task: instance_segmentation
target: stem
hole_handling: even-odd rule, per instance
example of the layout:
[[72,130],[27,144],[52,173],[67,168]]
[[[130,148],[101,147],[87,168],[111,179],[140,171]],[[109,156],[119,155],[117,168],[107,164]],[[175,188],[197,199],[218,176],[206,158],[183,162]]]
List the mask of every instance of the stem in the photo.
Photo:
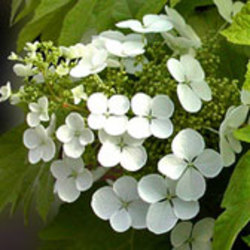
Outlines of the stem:
[[218,135],[219,135],[219,132],[218,131],[214,129],[209,127],[205,127],[205,129],[206,129]]

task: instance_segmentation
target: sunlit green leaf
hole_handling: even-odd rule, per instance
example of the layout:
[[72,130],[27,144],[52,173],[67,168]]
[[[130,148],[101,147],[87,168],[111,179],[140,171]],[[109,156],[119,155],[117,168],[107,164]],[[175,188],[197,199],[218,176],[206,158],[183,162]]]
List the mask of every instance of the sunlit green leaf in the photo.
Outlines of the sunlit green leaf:
[[242,229],[249,223],[250,219],[250,181],[249,183],[250,175],[250,151],[248,151],[241,159],[237,165],[235,170],[232,176],[228,187],[224,196],[222,204],[222,208],[227,209],[220,215],[215,224],[215,231],[213,245],[213,250],[230,250],[232,247],[235,240]]

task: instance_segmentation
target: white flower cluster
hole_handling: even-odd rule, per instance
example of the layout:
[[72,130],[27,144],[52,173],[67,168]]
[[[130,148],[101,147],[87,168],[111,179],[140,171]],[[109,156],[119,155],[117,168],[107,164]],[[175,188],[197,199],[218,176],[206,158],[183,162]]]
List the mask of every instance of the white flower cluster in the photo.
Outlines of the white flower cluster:
[[[51,162],[51,171],[56,180],[54,190],[63,202],[74,202],[85,191],[91,187],[95,179],[95,171],[91,171],[88,165],[83,162],[83,157],[86,147],[93,144],[93,149],[98,149],[96,158],[101,168],[107,169],[118,166],[129,172],[140,171],[146,164],[149,156],[143,143],[151,137],[163,140],[173,135],[175,128],[170,118],[174,115],[175,105],[168,95],[159,94],[152,97],[142,92],[134,94],[131,100],[125,95],[117,94],[109,96],[102,92],[86,94],[83,84],[79,84],[78,80],[92,75],[102,82],[98,74],[108,67],[121,67],[126,69],[129,74],[143,70],[142,65],[134,65],[135,57],[145,54],[147,44],[146,33],[160,33],[169,47],[173,50],[175,56],[166,62],[166,68],[177,83],[177,95],[181,105],[187,112],[195,113],[201,110],[203,101],[208,102],[212,100],[212,94],[201,65],[195,57],[195,50],[201,46],[200,40],[194,31],[175,10],[166,6],[166,15],[146,15],[141,22],[137,20],[129,20],[118,23],[117,28],[130,29],[135,33],[125,35],[118,31],[106,31],[93,38],[91,43],[86,45],[80,44],[69,47],[60,47],[61,54],[65,57],[65,65],[69,65],[72,60],[77,63],[71,68],[66,66],[50,66],[48,70],[55,73],[60,77],[69,75],[76,86],[70,90],[73,107],[87,106],[85,112],[67,112],[64,123],[56,127],[56,116],[50,110],[51,101],[45,95],[28,104],[29,111],[26,120],[29,127],[25,132],[23,137],[24,145],[29,149],[28,160],[33,165],[40,161]],[[203,136],[191,128],[182,129],[172,141],[172,153],[165,156],[156,163],[159,173],[145,175],[138,181],[128,176],[122,176],[109,186],[100,188],[93,195],[91,205],[97,216],[104,220],[109,220],[111,227],[118,232],[124,232],[130,228],[141,229],[146,228],[156,234],[166,233],[175,228],[170,236],[174,249],[189,249],[190,244],[196,249],[211,249],[210,242],[212,235],[212,220],[208,219],[198,222],[193,228],[190,222],[181,222],[175,227],[178,221],[193,219],[200,211],[199,199],[206,193],[206,178],[214,178],[219,174],[223,167],[231,165],[235,160],[235,154],[242,150],[241,143],[234,138],[233,132],[246,121],[249,111],[249,92],[242,92],[242,106],[230,108],[220,129],[220,147],[221,155],[212,149],[206,148]],[[44,82],[44,77],[33,65],[17,63],[14,67],[15,74],[24,78],[32,77],[38,85]],[[0,102],[10,99],[15,104],[20,102],[19,94],[13,94],[9,83],[0,89]],[[31,58],[35,54],[37,43],[27,45]],[[205,227],[210,228],[205,235]],[[145,63],[149,60],[144,56]]]

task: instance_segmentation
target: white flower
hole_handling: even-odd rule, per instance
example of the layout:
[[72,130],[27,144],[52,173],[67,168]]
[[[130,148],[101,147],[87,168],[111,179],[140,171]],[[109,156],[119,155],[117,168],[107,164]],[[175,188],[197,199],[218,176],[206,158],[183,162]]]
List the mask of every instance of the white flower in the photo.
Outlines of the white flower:
[[244,88],[241,92],[241,100],[242,104],[246,105],[250,105],[250,90],[245,90]]
[[120,178],[114,182],[113,187],[105,187],[101,188],[95,192],[92,198],[91,206],[97,216],[104,220],[109,220],[111,226],[115,231],[120,232],[124,232],[131,227],[135,229],[141,229],[146,228],[146,224],[145,220],[148,207],[148,205],[140,199],[137,190],[137,183],[135,179],[131,177],[125,176]]
[[11,95],[10,100],[11,105],[16,105],[20,103],[21,102],[21,98],[23,94],[25,94],[24,86],[21,86],[19,89],[19,91]]
[[60,46],[59,48],[63,56],[64,56],[68,59],[70,60],[72,59],[81,58],[85,56],[86,50],[86,46],[80,43],[77,44],[69,47]]
[[142,54],[145,52],[144,48],[146,44],[146,39],[142,36],[138,34],[133,34],[125,35],[122,33],[118,31],[114,31],[110,30],[111,31],[106,31],[101,33],[96,39],[100,39],[103,41],[105,49],[107,49],[107,51],[113,55],[120,57],[134,57]]
[[126,133],[120,136],[112,136],[108,135],[105,131],[101,130],[99,132],[99,138],[102,144],[103,144],[98,154],[98,160],[101,165],[105,167],[111,167],[115,166],[119,164],[124,168],[129,171],[136,171],[142,168],[146,164],[147,158],[147,154],[145,149],[142,145],[144,141],[137,139],[133,138]]
[[131,105],[133,111],[136,116],[129,121],[128,126],[128,133],[132,136],[139,139],[146,138],[153,134],[155,137],[163,139],[167,138],[172,135],[173,131],[173,125],[169,118],[173,115],[174,109],[174,104],[168,96],[164,95],[158,95],[153,98],[143,93],[138,93],[132,98]]
[[165,8],[167,15],[167,17],[173,25],[174,29],[187,41],[188,40],[191,42],[192,46],[192,47],[197,48],[201,47],[201,41],[200,39],[190,25],[186,24],[186,23],[182,16],[174,9],[170,8],[167,5]]
[[74,104],[77,105],[82,101],[80,100],[85,100],[87,99],[87,95],[84,91],[84,89],[83,85],[80,85],[76,87],[71,90],[71,91],[73,95],[74,100]]
[[244,5],[244,3],[239,1],[234,2],[231,0],[223,0],[225,1],[217,0],[213,0],[218,9],[218,10],[220,14],[227,22],[232,23],[232,17],[236,15],[241,10]]
[[180,57],[180,61],[172,58],[168,60],[167,65],[168,69],[171,74],[175,79],[175,80],[179,82],[177,90],[178,97],[184,109],[189,112],[197,112],[201,109],[202,105],[202,100],[206,101],[210,101],[212,98],[211,90],[205,80],[205,75],[203,70],[199,62],[194,58],[190,55],[184,55]]
[[27,122],[30,127],[35,127],[39,125],[40,123],[40,121],[45,121],[43,122],[49,121],[48,109],[48,105],[49,105],[47,97],[44,96],[44,97],[39,98],[37,103],[30,103],[29,106],[30,111],[32,111],[27,114]]
[[92,74],[96,74],[104,70],[107,66],[107,59],[108,55],[106,50],[100,49],[98,49],[94,46],[90,44],[85,47],[85,52],[82,59],[81,60],[78,64],[78,65],[73,68],[70,73],[71,76],[77,78],[86,77]]
[[173,154],[167,155],[160,160],[158,164],[158,169],[161,173],[170,178],[174,180],[178,180],[176,188],[176,192],[177,196],[186,201],[197,200],[203,196],[205,192],[206,187],[206,183],[204,177],[212,178],[218,175],[223,168],[223,164],[221,156],[215,151],[211,149],[205,149],[205,143],[203,137],[199,133],[192,129],[184,129],[176,135],[172,143],[172,148]]
[[28,77],[34,75],[34,69],[33,69],[31,64],[26,64],[28,65],[18,64],[20,63],[16,64],[15,64],[13,68],[14,72],[17,76],[24,77]]
[[161,176],[156,174],[151,174],[144,177],[140,180],[138,184],[138,188],[139,196],[145,201],[151,204],[148,211],[146,221],[147,226],[150,231],[156,234],[160,234],[165,233],[171,230],[175,225],[179,219],[185,220],[190,219],[194,217],[198,214],[199,210],[199,203],[196,201],[185,201],[177,197],[175,193],[175,189],[176,183],[169,179],[165,179]]
[[1,87],[0,90],[0,102],[2,102],[6,101],[10,98],[12,93],[10,81],[9,83],[8,81],[6,85]]
[[63,143],[64,143],[63,147],[65,154],[69,157],[74,158],[78,158],[83,154],[86,145],[91,144],[94,140],[94,135],[92,131],[88,128],[87,129],[83,118],[80,114],[73,112],[67,116],[66,121],[65,119],[66,124],[59,127],[56,133],[57,138]]
[[172,231],[170,237],[171,243],[174,247],[173,250],[212,250],[212,247],[211,240],[213,236],[214,228],[214,219],[210,218],[204,218],[196,223],[194,226],[191,222],[182,222],[178,223],[174,229]]
[[116,24],[117,27],[122,28],[128,28],[136,32],[141,33],[155,33],[166,32],[172,29],[173,27],[172,23],[169,20],[166,15],[158,15],[148,14],[143,17],[143,22],[141,23],[140,21],[132,19],[130,20],[120,22]]
[[224,120],[221,124],[219,132],[220,136],[220,152],[222,156],[224,162],[224,166],[228,167],[228,166],[232,165],[235,161],[235,153],[239,153],[242,151],[242,147],[241,142],[234,138],[233,132],[241,126],[246,121],[249,109],[247,105],[243,105],[236,107],[232,106],[229,108],[227,112]]
[[[48,162],[52,160],[55,155],[56,151],[56,147],[54,142],[51,137],[52,130],[53,124],[46,129],[41,125],[36,126],[38,127],[27,129],[24,133],[23,139],[24,143],[24,144],[29,150],[28,159],[31,164],[35,164],[42,160],[45,162]],[[54,118],[53,121],[54,123]]]
[[103,128],[108,134],[113,135],[120,135],[125,132],[127,128],[128,118],[125,114],[126,114],[130,107],[130,103],[127,97],[122,95],[114,95],[109,99],[102,93],[94,93],[88,98],[87,105],[91,113],[88,118],[88,123],[89,127],[93,129],[98,130]]
[[55,191],[58,195],[62,201],[69,202],[73,202],[79,198],[81,192],[88,190],[92,186],[93,182],[93,178],[92,174],[89,170],[84,167],[84,163],[81,158],[75,159],[66,157],[62,160],[58,160],[53,162],[51,166],[51,171],[53,175],[56,179],[55,187]]

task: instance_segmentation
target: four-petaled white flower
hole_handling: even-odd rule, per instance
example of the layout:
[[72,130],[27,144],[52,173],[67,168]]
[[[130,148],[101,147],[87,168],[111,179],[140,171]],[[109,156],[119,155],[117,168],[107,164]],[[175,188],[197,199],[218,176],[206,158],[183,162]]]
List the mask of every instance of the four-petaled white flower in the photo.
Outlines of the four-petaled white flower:
[[236,159],[235,155],[236,153],[240,153],[242,151],[242,147],[241,142],[236,139],[233,134],[234,131],[242,125],[246,121],[249,110],[249,107],[245,105],[242,105],[237,107],[231,106],[226,113],[224,121],[221,124],[219,132],[220,136],[220,152],[222,156],[224,164],[224,166],[228,167],[234,163]]
[[79,78],[86,77],[93,74],[96,74],[104,70],[107,66],[107,60],[108,54],[106,50],[96,48],[96,47],[90,44],[85,47],[85,53],[83,53],[83,57],[80,61],[77,66],[76,66],[71,70],[70,74],[72,77]]
[[73,95],[74,100],[74,104],[77,105],[82,101],[80,100],[87,100],[87,95],[84,91],[84,89],[83,85],[80,85],[76,87],[71,90],[71,91]]
[[[139,55],[144,54],[145,50],[144,48],[146,44],[146,39],[141,35],[137,34],[133,34],[125,35],[122,33],[118,31],[114,31],[110,30],[111,31],[106,31],[101,33],[96,39],[101,40],[106,50],[111,54],[118,57],[134,57]],[[93,42],[95,43],[95,38]]]
[[127,28],[139,33],[155,33],[166,32],[172,29],[173,25],[169,20],[166,15],[160,15],[148,14],[143,17],[143,19],[142,24],[140,21],[136,20],[133,19],[120,22],[116,24],[117,27],[122,28]]
[[54,158],[56,151],[56,147],[54,142],[51,136],[54,131],[55,124],[52,124],[56,121],[52,118],[50,126],[46,129],[41,125],[38,125],[38,126],[34,128],[30,128],[25,131],[24,134],[23,138],[24,144],[29,150],[28,157],[29,161],[31,164],[35,164],[42,160],[45,162],[49,162],[50,161]]
[[13,70],[16,75],[20,77],[26,77],[33,76],[35,72],[34,71],[33,66],[30,64],[25,65],[23,64],[16,64],[13,66]]
[[181,15],[174,9],[170,8],[167,5],[165,8],[167,15],[167,17],[171,23],[172,23],[175,30],[181,35],[182,41],[186,46],[188,45],[191,47],[197,48],[201,47],[201,41],[197,34],[196,33],[192,28],[190,25],[188,25]]
[[199,62],[193,56],[189,55],[184,55],[180,57],[180,61],[172,58],[168,60],[167,65],[168,69],[171,74],[175,79],[175,80],[179,82],[177,89],[177,93],[181,104],[186,111],[191,112],[197,112],[201,109],[202,105],[202,100],[206,101],[210,101],[212,98],[211,90],[205,80],[205,75],[203,70]]
[[125,114],[129,111],[130,105],[129,99],[125,96],[121,95],[114,95],[109,99],[102,93],[94,93],[88,98],[87,105],[91,113],[88,117],[88,123],[89,127],[93,129],[98,130],[103,128],[108,134],[113,135],[120,135],[125,132],[127,128],[128,118]]
[[67,202],[71,203],[78,199],[81,193],[82,192],[90,189],[93,183],[93,178],[92,174],[89,170],[84,167],[84,163],[81,158],[75,159],[66,157],[62,160],[58,160],[53,162],[51,166],[51,170],[52,174],[56,179],[55,187],[55,191],[58,195],[61,200]]
[[120,136],[112,136],[107,134],[104,130],[99,130],[99,138],[102,144],[103,144],[98,154],[98,160],[101,165],[105,167],[113,167],[119,164],[124,168],[129,171],[136,171],[142,168],[146,164],[147,158],[147,154],[145,149],[142,145],[145,140],[136,139],[130,136],[126,133]]
[[170,237],[171,243],[174,247],[173,250],[212,250],[212,245],[211,240],[213,236],[214,228],[214,219],[212,218],[205,218],[199,221],[194,225],[190,222],[181,222],[177,224],[175,228],[171,231]]
[[135,229],[141,229],[146,228],[146,214],[148,209],[148,205],[140,199],[137,190],[137,183],[135,179],[131,177],[125,176],[120,178],[114,182],[113,187],[105,187],[101,188],[94,193],[91,204],[92,208],[97,216],[104,220],[109,220],[111,226],[115,231],[120,232],[124,232],[131,227]]
[[29,106],[30,111],[32,111],[27,114],[27,122],[30,127],[35,127],[39,125],[41,121],[47,122],[49,119],[48,109],[49,103],[47,97],[46,98],[45,96],[38,99],[37,103],[30,103]]
[[199,203],[196,201],[185,201],[176,196],[175,189],[177,183],[169,179],[165,179],[161,176],[157,174],[151,174],[144,177],[139,181],[138,186],[138,192],[140,197],[145,201],[151,204],[148,211],[146,221],[147,226],[150,231],[156,234],[160,234],[165,233],[171,230],[176,224],[179,219],[185,220],[190,219],[194,217],[198,214],[199,210]]
[[1,87],[0,90],[0,102],[2,102],[6,101],[10,98],[12,93],[11,86],[10,82],[7,82],[7,84]]
[[131,104],[133,112],[136,116],[131,119],[128,124],[128,133],[132,136],[139,139],[146,138],[152,135],[158,138],[165,139],[172,135],[173,131],[173,125],[169,118],[173,115],[174,109],[174,104],[168,96],[164,95],[158,95],[153,98],[143,93],[137,93],[132,99]]
[[192,129],[184,129],[176,135],[172,143],[172,148],[173,154],[167,155],[160,160],[158,164],[158,170],[163,174],[169,178],[174,180],[178,180],[176,188],[176,192],[177,196],[184,200],[188,201],[197,200],[203,196],[205,192],[206,187],[206,183],[204,177],[211,178],[215,177],[219,174],[223,167],[223,162],[220,154],[215,151],[211,149],[205,149],[205,143],[203,137],[196,131]]
[[56,133],[57,138],[63,143],[64,143],[63,147],[65,154],[69,157],[74,158],[78,158],[82,155],[85,150],[85,147],[89,144],[91,144],[94,140],[94,135],[92,131],[88,128],[87,129],[83,118],[79,113],[71,112],[67,117],[65,121],[66,124],[63,125],[59,127]]

